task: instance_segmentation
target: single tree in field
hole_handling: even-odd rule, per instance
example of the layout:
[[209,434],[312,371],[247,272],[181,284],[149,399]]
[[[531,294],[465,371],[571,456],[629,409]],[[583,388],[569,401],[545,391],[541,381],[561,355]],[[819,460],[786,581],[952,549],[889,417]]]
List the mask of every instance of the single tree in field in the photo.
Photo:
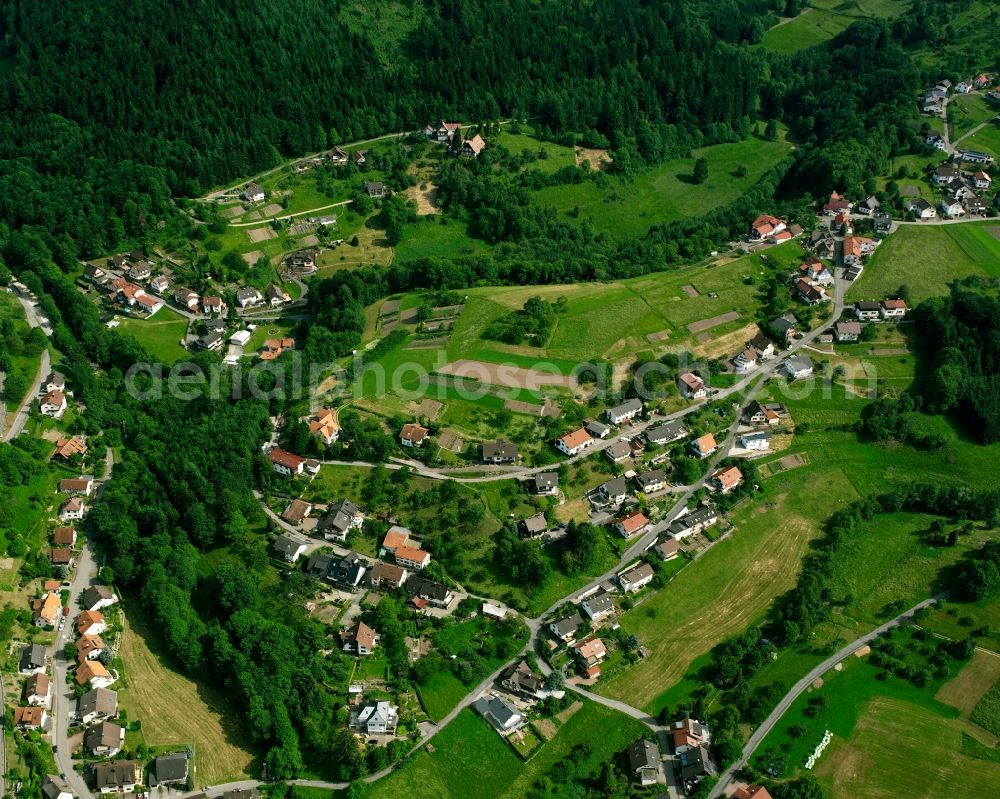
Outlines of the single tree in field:
[[709,169],[707,159],[703,158],[698,158],[696,161],[694,166],[693,177],[694,182],[698,184],[704,183],[708,179]]

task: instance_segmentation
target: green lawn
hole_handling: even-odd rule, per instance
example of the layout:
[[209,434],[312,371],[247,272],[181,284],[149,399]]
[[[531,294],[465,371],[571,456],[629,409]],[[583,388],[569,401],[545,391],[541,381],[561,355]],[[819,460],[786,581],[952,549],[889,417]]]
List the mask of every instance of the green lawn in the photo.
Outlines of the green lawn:
[[[585,742],[592,749],[579,770],[581,777],[596,778],[602,765],[640,736],[645,728],[636,721],[617,712],[592,703],[587,702],[561,726],[553,739],[544,744],[526,765],[503,740],[481,719],[470,710],[464,711],[431,741],[433,752],[422,749],[401,768],[370,787],[369,799],[388,799],[404,795],[413,799],[520,799],[528,794],[536,780],[547,773],[577,745]],[[563,789],[548,795],[569,798],[577,787],[559,786]]]
[[[980,124],[988,121],[997,116],[997,107],[979,95],[971,94],[954,96],[948,105],[949,122],[951,129],[951,140],[956,141],[973,128]],[[966,142],[960,142],[959,146],[964,146]]]
[[244,348],[244,354],[249,355],[255,354],[263,347],[265,340],[274,338],[278,339],[286,337],[292,337],[297,327],[298,321],[278,319],[262,321],[257,324]]
[[892,294],[902,285],[908,285],[914,303],[929,297],[947,293],[947,283],[975,274],[1000,275],[1000,242],[991,234],[991,228],[997,227],[995,222],[920,227],[916,225],[903,225],[878,248],[855,285],[850,288],[849,295],[851,299],[880,298]]
[[476,239],[468,235],[466,225],[455,220],[446,220],[443,216],[428,215],[417,222],[406,226],[403,233],[403,238],[396,248],[396,259],[403,263],[423,258],[451,258],[486,253],[492,248],[481,239]]
[[906,12],[911,5],[909,0],[843,0],[812,0],[811,6],[790,21],[771,28],[766,32],[761,44],[764,48],[773,52],[787,54],[820,44],[834,37],[859,19],[866,17],[896,17]]
[[417,686],[417,690],[421,704],[430,719],[436,721],[447,715],[464,697],[469,691],[469,687],[465,686],[451,671],[443,670],[433,675],[428,682]]
[[130,319],[123,319],[119,327],[121,331],[132,336],[148,349],[153,356],[168,365],[188,356],[188,352],[181,344],[187,334],[188,320],[168,307],[164,307],[148,320]]
[[[541,205],[554,207],[562,218],[580,223],[587,220],[594,229],[625,237],[643,236],[651,226],[665,222],[704,214],[716,207],[734,201],[789,152],[791,145],[783,141],[770,142],[754,136],[741,142],[715,145],[695,150],[691,158],[667,161],[627,181],[607,175],[575,184],[548,187],[535,192],[535,199]],[[702,184],[695,184],[691,178],[696,158],[706,158],[709,165],[709,178]],[[741,166],[747,173],[740,178],[736,173]]]
[[[5,383],[7,390],[0,394],[12,416],[26,396],[37,373],[44,344],[44,336],[36,343],[28,341],[31,329],[26,320],[23,308],[15,295],[0,290],[0,323],[12,325],[14,335],[10,337],[9,344],[5,346],[5,353],[9,360],[10,364]],[[16,388],[23,385],[23,390]],[[4,405],[0,405],[1,413]]]
[[[574,147],[539,140],[530,135],[530,129],[522,126],[522,133],[516,134],[509,132],[509,126],[505,126],[496,141],[515,154],[519,155],[524,152],[532,153],[537,159],[528,166],[529,169],[536,169],[547,174],[555,172],[562,168],[576,165],[576,157]],[[528,129],[529,133],[523,132]]]
[[[991,124],[961,142],[961,147],[966,149],[981,150],[989,152],[996,158],[1000,158],[1000,125],[995,124]],[[995,106],[993,111],[1000,111]]]

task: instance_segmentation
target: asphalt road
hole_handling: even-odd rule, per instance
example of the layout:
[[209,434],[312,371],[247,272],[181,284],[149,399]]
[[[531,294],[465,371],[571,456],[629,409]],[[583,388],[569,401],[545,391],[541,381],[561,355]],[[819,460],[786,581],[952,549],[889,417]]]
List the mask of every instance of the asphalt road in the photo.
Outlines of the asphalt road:
[[[3,441],[10,441],[21,433],[30,415],[31,404],[36,398],[39,392],[42,381],[50,372],[50,357],[47,349],[43,349],[40,358],[40,363],[33,382],[18,410],[10,427],[4,434]],[[30,327],[42,327],[33,303],[20,295],[16,295],[25,312],[26,319]]]
[[723,794],[736,772],[745,766],[754,752],[797,698],[818,678],[834,667],[838,663],[872,641],[884,632],[910,618],[918,610],[935,603],[948,594],[944,592],[921,602],[847,645],[821,663],[800,679],[782,699],[772,712],[751,735],[746,744],[739,760],[728,768],[720,777],[718,782],[709,795],[709,799],[715,799]]

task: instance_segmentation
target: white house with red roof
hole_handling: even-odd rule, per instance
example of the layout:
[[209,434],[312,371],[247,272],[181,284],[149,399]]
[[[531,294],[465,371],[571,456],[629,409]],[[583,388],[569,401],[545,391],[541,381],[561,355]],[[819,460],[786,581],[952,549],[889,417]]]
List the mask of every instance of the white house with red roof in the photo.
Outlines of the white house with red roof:
[[39,410],[42,415],[58,419],[62,417],[67,407],[67,401],[63,391],[53,390],[45,394],[40,400]]
[[594,441],[585,428],[581,428],[566,434],[555,441],[556,448],[569,456],[573,456],[593,445]]
[[750,240],[758,241],[763,240],[783,231],[787,228],[786,222],[779,218],[766,214],[759,214],[750,226],[749,235]]
[[268,451],[268,458],[272,464],[274,471],[282,475],[290,477],[303,474],[306,459],[276,447]]

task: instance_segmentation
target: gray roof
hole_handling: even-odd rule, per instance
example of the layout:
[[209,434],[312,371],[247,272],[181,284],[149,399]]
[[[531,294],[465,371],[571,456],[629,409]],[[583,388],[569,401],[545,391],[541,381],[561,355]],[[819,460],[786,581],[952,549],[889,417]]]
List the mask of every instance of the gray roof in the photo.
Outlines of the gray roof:
[[686,433],[682,420],[676,419],[646,430],[646,439],[651,442],[670,441],[680,437]]
[[520,716],[520,713],[499,696],[488,699],[484,697],[477,700],[474,704],[475,709],[485,718],[491,722],[495,722],[495,726],[505,727],[513,718]]
[[517,445],[504,439],[499,439],[494,442],[484,442],[482,445],[482,453],[483,457],[488,459],[499,458],[514,460],[518,457],[518,449]]
[[541,533],[548,529],[548,523],[544,513],[538,513],[534,515],[521,520],[520,524],[526,533],[530,535]]
[[327,575],[330,580],[352,586],[356,586],[360,581],[366,571],[366,567],[361,561],[360,556],[355,552],[350,552],[343,557],[336,559],[330,564]]
[[132,760],[116,760],[118,761],[102,762],[94,765],[94,774],[95,784],[98,789],[107,788],[116,788],[135,783],[138,764]]
[[42,792],[46,799],[56,799],[62,793],[66,793],[73,794],[72,790],[66,782],[58,775],[47,775],[42,787]]
[[608,450],[611,456],[616,460],[627,457],[631,454],[631,447],[626,441],[618,440],[612,443]]
[[100,715],[113,716],[118,712],[117,692],[104,688],[95,688],[83,694],[78,701],[78,712],[81,717],[95,712]]
[[813,368],[813,361],[807,356],[794,356],[786,362],[793,371],[796,371]]
[[627,493],[627,484],[624,477],[617,477],[602,484],[599,489],[604,495],[609,497],[621,495]]
[[632,398],[618,405],[607,409],[608,416],[618,416],[633,412],[641,412],[643,407],[642,401],[637,398]]
[[172,753],[156,757],[154,769],[156,782],[160,783],[181,781],[186,779],[188,770],[188,759],[186,753]]
[[558,487],[559,481],[557,472],[547,472],[538,474],[533,478],[537,489],[554,487]]
[[649,768],[657,768],[660,760],[660,752],[657,745],[645,739],[640,739],[635,742],[629,747],[628,754],[629,765],[632,771]]
[[610,594],[604,593],[600,593],[583,601],[580,605],[588,610],[591,614],[607,611],[613,609],[613,600]]
[[415,574],[407,578],[404,587],[406,591],[411,596],[415,595],[425,599],[443,602],[451,592],[447,586],[424,578],[419,575]]
[[84,740],[84,745],[87,750],[93,751],[99,747],[116,748],[121,746],[122,739],[121,735],[123,727],[113,722],[104,721],[88,728],[85,733]]
[[273,546],[274,550],[283,554],[293,554],[303,545],[302,542],[287,535],[281,534],[275,541]]
[[579,613],[574,613],[552,624],[552,628],[556,635],[561,637],[576,631],[582,623],[582,618]]
[[86,607],[90,607],[103,600],[111,599],[114,595],[110,588],[106,586],[101,585],[97,586],[92,586],[86,589],[83,593],[83,601]]
[[637,564],[628,570],[621,574],[620,579],[629,582],[638,582],[639,580],[654,576],[655,572],[648,563],[642,562]]
[[322,578],[326,576],[330,566],[335,556],[331,553],[324,553],[316,552],[309,557],[306,566],[306,571],[311,575]]
[[644,488],[649,485],[665,481],[667,477],[666,472],[661,469],[655,469],[642,472],[636,478],[640,486]]
[[769,440],[772,434],[768,431],[757,431],[746,433],[740,435],[740,440],[746,441]]
[[254,287],[247,287],[239,290],[235,293],[238,300],[249,300],[257,298],[261,296],[258,290]]
[[43,667],[45,663],[46,648],[38,644],[25,645],[21,649],[19,659],[19,670],[26,671],[35,668]]
[[588,433],[595,437],[600,438],[610,432],[611,428],[606,424],[596,421],[591,421],[586,423],[585,428]]
[[785,331],[794,327],[797,325],[797,321],[793,314],[787,313],[772,320],[771,327],[778,330]]

